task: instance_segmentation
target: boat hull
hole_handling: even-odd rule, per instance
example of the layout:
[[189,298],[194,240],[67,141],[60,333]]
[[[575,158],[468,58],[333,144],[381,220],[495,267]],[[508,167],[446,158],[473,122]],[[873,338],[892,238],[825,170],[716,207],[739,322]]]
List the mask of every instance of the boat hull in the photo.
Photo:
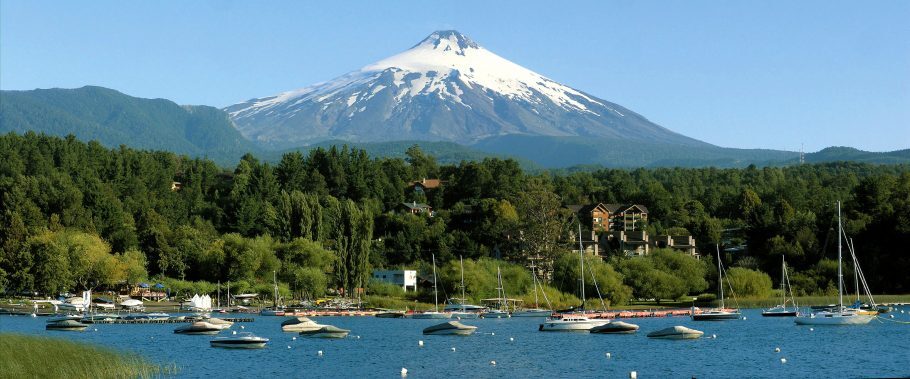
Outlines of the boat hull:
[[267,342],[240,342],[242,343],[223,341],[211,341],[210,343],[211,347],[223,348],[238,349],[260,349],[265,347]]
[[616,322],[611,322],[607,324],[590,329],[590,333],[597,334],[632,334],[637,332],[640,326],[636,325],[618,321]]
[[479,313],[469,312],[454,312],[452,313],[451,314],[451,318],[458,319],[476,319],[480,318],[480,314]]
[[649,333],[646,337],[660,339],[679,340],[700,338],[704,333],[704,332],[681,326],[676,326],[668,328]]
[[466,336],[474,333],[478,327],[475,326],[465,325],[455,321],[452,321],[441,324],[432,326],[424,329],[423,332],[424,335],[453,335]]
[[450,318],[450,314],[442,313],[428,312],[426,313],[417,313],[413,314],[410,318],[415,319],[446,319]]
[[547,321],[539,325],[539,331],[565,331],[569,332],[576,331],[580,332],[589,331],[593,328],[602,326],[608,324],[610,320],[589,320],[587,321],[572,322],[560,321]]
[[692,314],[692,321],[715,321],[736,320],[742,318],[742,314],[738,312],[704,312],[706,313]]
[[794,320],[797,325],[829,325],[833,326],[842,325],[866,325],[876,317],[874,316],[856,314],[848,315],[842,315],[834,314],[832,315],[817,315],[795,318]]
[[512,313],[512,317],[547,317],[551,316],[553,312],[550,310],[521,310]]
[[404,312],[383,312],[375,314],[375,317],[380,318],[400,318],[404,317]]
[[795,311],[766,311],[762,312],[762,317],[794,317],[798,316],[799,312]]

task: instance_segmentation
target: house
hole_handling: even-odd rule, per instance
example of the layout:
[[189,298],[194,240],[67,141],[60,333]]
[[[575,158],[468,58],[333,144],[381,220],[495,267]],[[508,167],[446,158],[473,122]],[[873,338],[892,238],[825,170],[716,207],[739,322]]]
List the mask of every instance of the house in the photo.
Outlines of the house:
[[691,235],[680,236],[680,235],[675,236],[669,235],[660,235],[654,237],[652,244],[653,247],[658,248],[670,248],[687,254],[693,256],[697,256],[695,240]]
[[424,193],[429,190],[433,190],[438,188],[445,183],[443,180],[437,179],[430,179],[424,178],[418,181],[409,182],[408,187],[413,189],[414,192]]
[[644,205],[634,204],[611,204],[598,203],[586,205],[569,205],[568,208],[574,212],[585,225],[590,225],[591,230],[596,231],[631,231],[642,230],[647,223],[648,219],[648,210]]
[[429,216],[429,217],[433,217],[435,214],[430,206],[426,204],[414,202],[403,202],[397,207],[400,211],[409,213],[417,215],[418,214],[425,214]]
[[400,287],[405,291],[417,291],[417,274],[416,270],[374,270],[372,276],[375,279],[381,282],[393,284]]

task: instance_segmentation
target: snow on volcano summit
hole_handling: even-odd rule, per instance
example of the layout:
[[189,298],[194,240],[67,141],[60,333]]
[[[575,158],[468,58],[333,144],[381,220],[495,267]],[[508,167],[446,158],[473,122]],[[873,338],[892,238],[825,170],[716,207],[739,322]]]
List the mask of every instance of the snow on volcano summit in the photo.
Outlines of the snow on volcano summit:
[[410,49],[329,81],[263,98],[254,99],[225,108],[241,133],[254,140],[279,147],[288,147],[330,139],[364,142],[399,140],[441,140],[469,143],[490,137],[511,134],[562,136],[586,136],[662,140],[692,140],[669,131],[620,106],[594,97],[549,79],[493,53],[456,31],[436,31]]

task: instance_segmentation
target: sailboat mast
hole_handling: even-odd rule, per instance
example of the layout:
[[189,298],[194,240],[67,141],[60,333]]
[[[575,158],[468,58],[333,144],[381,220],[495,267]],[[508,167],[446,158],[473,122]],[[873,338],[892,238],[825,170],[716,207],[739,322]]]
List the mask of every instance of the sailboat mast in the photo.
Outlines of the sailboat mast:
[[539,303],[537,289],[537,287],[536,266],[532,266],[532,274],[534,290],[535,298],[535,309],[539,309]]
[[723,309],[725,308],[724,299],[724,295],[722,282],[722,278],[723,274],[722,275],[721,257],[719,249],[719,245],[716,245],[717,256],[718,264],[718,282],[720,298],[720,308]]
[[843,311],[843,284],[842,261],[842,234],[841,209],[840,201],[837,202],[838,226],[838,276],[839,298],[839,307],[838,311]]
[[578,240],[579,244],[580,264],[581,269],[580,274],[580,283],[581,281],[580,291],[582,303],[582,310],[586,309],[585,308],[585,298],[584,285],[585,287],[584,278],[584,251],[581,239],[581,226],[580,219],[577,218],[578,222]]
[[785,279],[786,267],[785,262],[785,258],[782,254],[782,269],[780,287],[782,297],[782,301],[781,305],[786,308],[786,300]]
[[435,262],[435,254],[432,255],[433,272],[434,282],[433,280],[434,286],[434,306],[435,312],[438,312],[438,299],[437,280]]
[[465,312],[466,308],[465,309],[466,298],[465,294],[464,273],[463,258],[464,257],[460,256],[461,272],[461,276],[462,298],[462,312]]

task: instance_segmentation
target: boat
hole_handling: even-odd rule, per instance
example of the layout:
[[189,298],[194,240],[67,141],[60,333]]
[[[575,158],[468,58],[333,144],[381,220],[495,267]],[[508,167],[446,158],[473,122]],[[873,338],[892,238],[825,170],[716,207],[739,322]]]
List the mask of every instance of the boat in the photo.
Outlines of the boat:
[[49,324],[51,323],[55,323],[69,320],[80,321],[85,317],[81,315],[65,315],[63,316],[53,317],[49,319],[45,322]]
[[509,310],[509,302],[512,301],[514,302],[518,300],[507,299],[505,293],[501,275],[501,270],[497,265],[497,273],[498,287],[496,288],[497,292],[497,298],[493,299],[483,299],[482,301],[490,305],[489,309],[483,313],[483,318],[507,318],[511,317]]
[[438,305],[438,298],[437,279],[435,261],[435,254],[432,255],[433,269],[433,278],[434,298],[434,302],[435,310],[416,313],[412,314],[409,318],[416,319],[447,319],[451,317],[449,313],[439,312]]
[[597,334],[631,334],[636,332],[639,330],[639,326],[634,324],[627,323],[620,321],[613,321],[606,324],[592,328],[590,329],[590,333]]
[[[512,311],[512,317],[548,317],[552,315],[553,311],[549,309],[543,309],[539,307],[538,290],[538,282],[536,272],[536,266],[532,266],[532,270],[533,288],[535,296],[535,303],[534,308],[526,308],[518,310]],[[541,290],[541,293],[543,293],[544,297],[549,305],[549,301],[546,297],[546,293]]]
[[225,348],[248,349],[264,348],[269,341],[268,338],[259,337],[248,332],[244,332],[237,335],[222,337],[217,337],[210,341],[210,346],[213,347]]
[[380,318],[401,318],[405,316],[405,312],[403,311],[384,309],[380,309],[375,315],[375,317]]
[[278,306],[279,289],[277,283],[277,273],[273,271],[274,288],[273,299],[273,306],[269,308],[264,308],[260,310],[259,314],[262,316],[284,316],[285,312],[284,308]]
[[661,339],[696,339],[701,337],[704,333],[704,332],[681,326],[674,326],[649,333],[646,337]]
[[233,322],[221,319],[219,318],[207,317],[202,320],[203,321],[221,328],[222,329],[226,329],[230,328],[233,324]]
[[556,314],[549,317],[540,325],[538,331],[588,331],[596,327],[603,326],[611,321],[607,319],[591,319],[587,317],[584,309],[585,301],[584,260],[584,250],[581,241],[580,219],[579,222],[579,231],[578,238],[579,242],[580,274],[580,298],[583,301],[578,313]]
[[220,333],[224,329],[219,325],[212,324],[204,321],[198,321],[190,324],[180,326],[174,329],[174,334],[201,335],[214,335]]
[[450,311],[451,318],[462,319],[475,319],[480,317],[485,307],[475,305],[467,303],[465,292],[464,272],[463,257],[460,256],[461,276],[461,283],[462,297],[460,298],[458,303],[453,302],[452,299],[447,300],[448,304],[444,307],[444,311]]
[[143,302],[139,300],[133,299],[128,299],[121,302],[120,305],[121,308],[132,311],[142,311],[144,308]]
[[833,309],[820,310],[813,312],[808,315],[796,317],[793,321],[798,325],[862,325],[867,324],[877,316],[865,314],[861,314],[858,309],[844,307],[843,298],[842,246],[843,228],[841,217],[841,210],[840,203],[838,200],[837,204],[838,226],[838,280],[839,300],[837,306]]
[[424,329],[422,334],[429,335],[459,335],[464,336],[472,334],[476,331],[477,327],[463,324],[457,321],[449,321],[444,323],[435,325]]
[[328,325],[319,324],[311,319],[304,317],[294,317],[286,320],[281,323],[281,328],[283,332],[300,332],[317,330]]
[[94,323],[99,321],[106,322],[122,319],[120,315],[111,313],[96,313],[94,314],[89,314],[81,318],[81,322],[86,323]]
[[86,329],[88,325],[72,319],[67,319],[59,321],[46,323],[46,330],[69,331],[82,331]]
[[718,244],[716,245],[718,268],[718,281],[720,306],[717,308],[709,309],[698,313],[693,305],[692,317],[691,315],[693,321],[713,321],[734,320],[741,319],[742,315],[738,309],[727,309],[725,306],[723,283],[724,270],[722,265],[720,252]]
[[314,338],[343,338],[347,337],[351,330],[343,329],[330,325],[326,325],[318,329],[305,331],[301,331],[299,335]]
[[[880,313],[886,313],[884,312],[880,312],[880,308],[876,305],[861,269],[853,246],[852,238],[848,240],[848,249],[850,252],[854,269],[854,282],[856,289],[856,298],[854,304],[849,307],[855,309],[857,313],[861,315],[876,316]],[[864,303],[861,299],[861,293],[860,286],[862,283],[862,288],[868,298],[869,303]]]
[[82,297],[72,297],[64,300],[64,301],[57,305],[57,307],[60,311],[67,312],[82,312],[86,310],[87,305]]
[[567,314],[565,315],[558,315],[547,318],[543,323],[539,325],[539,331],[590,331],[591,329],[605,325],[612,321],[605,319],[593,319],[589,318],[583,314]]
[[[780,288],[782,297],[781,304],[778,305],[769,309],[763,310],[762,315],[764,317],[796,317],[799,313],[798,307],[795,302],[787,273],[785,258],[782,255],[782,272]],[[794,306],[788,309],[787,304],[789,300]]]

